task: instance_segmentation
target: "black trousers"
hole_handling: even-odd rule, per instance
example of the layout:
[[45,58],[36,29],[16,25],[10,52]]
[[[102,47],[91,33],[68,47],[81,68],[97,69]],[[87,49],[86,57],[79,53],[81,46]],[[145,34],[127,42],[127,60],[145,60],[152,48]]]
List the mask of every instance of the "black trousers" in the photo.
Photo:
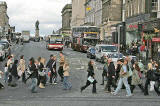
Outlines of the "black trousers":
[[26,83],[24,82],[26,82],[26,78],[25,71],[22,75],[22,82]]
[[[144,88],[142,84],[140,84],[138,85],[142,92],[144,92]],[[131,92],[132,94],[136,86],[135,85],[131,85]]]
[[116,89],[115,79],[111,77],[107,79],[109,80],[108,81],[106,85],[106,89],[110,92],[111,92],[111,86],[115,87],[113,88]]
[[63,66],[60,66],[58,70],[58,73],[61,78],[61,81],[63,81]]
[[96,82],[97,84],[96,79],[92,84],[91,82],[87,80],[86,85],[82,87],[81,86],[81,91],[82,91],[88,87],[89,85],[93,84],[92,93],[96,93]]
[[57,72],[55,72],[51,71],[50,79],[50,83],[52,83],[53,82],[53,78],[54,79],[54,83],[57,82]]
[[5,86],[0,82],[0,89]]
[[147,78],[145,83],[144,94],[145,95],[149,95],[148,90],[148,85],[149,85],[151,80]]

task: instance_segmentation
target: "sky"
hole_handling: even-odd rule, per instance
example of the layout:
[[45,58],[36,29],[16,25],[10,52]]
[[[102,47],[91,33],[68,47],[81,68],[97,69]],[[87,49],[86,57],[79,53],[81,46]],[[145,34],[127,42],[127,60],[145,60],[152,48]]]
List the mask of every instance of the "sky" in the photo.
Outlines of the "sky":
[[1,1],[6,1],[8,8],[8,9],[7,13],[10,19],[9,20],[10,25],[16,27],[16,32],[20,32],[23,30],[30,30],[32,35],[36,34],[35,33],[35,24],[36,20],[39,20],[40,24],[39,25],[40,31],[40,35],[42,36],[51,34],[53,31],[54,29],[55,31],[57,30],[60,28],[61,28],[62,19],[61,14],[62,9],[67,3],[71,3],[71,0],[0,0]]

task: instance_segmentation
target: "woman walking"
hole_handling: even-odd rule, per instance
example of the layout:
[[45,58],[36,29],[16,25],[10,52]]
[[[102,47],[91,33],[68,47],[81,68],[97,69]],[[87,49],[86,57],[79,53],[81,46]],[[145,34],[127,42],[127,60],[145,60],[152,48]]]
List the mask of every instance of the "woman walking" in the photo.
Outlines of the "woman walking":
[[26,83],[25,72],[26,67],[25,64],[24,56],[23,54],[20,58],[19,64],[18,67],[18,71],[20,72],[17,72],[22,74],[20,75],[18,76],[22,76],[22,82],[25,83]]
[[88,64],[88,71],[87,69],[88,75],[88,79],[85,86],[81,87],[81,92],[85,89],[91,84],[93,84],[92,93],[96,93],[96,85],[97,81],[95,79],[95,75],[93,65],[94,65],[94,61],[92,60],[90,60]]
[[63,89],[66,90],[70,90],[72,86],[70,82],[68,80],[70,75],[69,72],[69,64],[66,62],[65,62],[63,67],[64,73],[63,74],[64,78],[63,83]]
[[135,63],[133,66],[132,80],[131,85],[131,93],[133,93],[134,88],[138,85],[142,92],[144,92],[144,89],[142,83],[142,78],[141,80],[142,75],[140,69],[138,65],[138,63]]
[[[4,88],[4,86],[0,81],[0,89]],[[3,72],[1,70],[0,73],[0,80],[1,80]]]

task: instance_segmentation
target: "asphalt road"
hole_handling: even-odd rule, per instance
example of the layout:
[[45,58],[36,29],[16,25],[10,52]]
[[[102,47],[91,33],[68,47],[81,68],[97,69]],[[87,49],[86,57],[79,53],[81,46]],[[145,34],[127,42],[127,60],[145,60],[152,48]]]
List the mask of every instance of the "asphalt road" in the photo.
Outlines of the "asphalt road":
[[[18,86],[14,88],[10,87],[8,87],[5,83],[5,89],[0,90],[0,106],[130,106],[159,106],[160,104],[160,98],[154,93],[156,92],[150,92],[150,96],[143,96],[143,92],[142,94],[138,87],[135,90],[134,96],[129,98],[125,97],[126,93],[124,89],[120,92],[118,96],[113,96],[110,94],[104,92],[104,86],[100,86],[101,80],[101,76],[103,64],[95,62],[95,67],[96,79],[98,80],[97,89],[97,94],[92,94],[91,91],[92,86],[88,87],[81,95],[80,91],[80,87],[84,85],[86,81],[87,77],[87,72],[86,72],[89,59],[87,58],[85,53],[79,53],[81,52],[72,51],[69,47],[69,49],[65,48],[63,51],[66,58],[70,65],[70,73],[71,75],[70,80],[73,86],[71,90],[70,91],[66,91],[62,90],[62,83],[60,82],[59,81],[57,85],[49,85],[44,89],[38,89],[38,93],[34,94],[33,95],[30,91],[30,79],[25,86],[19,79],[18,84]],[[52,54],[57,56],[57,64],[59,59],[59,54],[58,56],[59,51],[50,51],[46,50],[45,46],[45,42],[31,42],[23,45],[15,45],[12,47],[12,51],[15,56],[16,59],[19,59],[20,55],[24,55],[25,57],[26,63],[28,63],[28,60],[32,57],[37,58],[40,56],[46,58],[48,61],[50,54]],[[3,68],[5,61],[0,63],[0,69],[3,70]]]

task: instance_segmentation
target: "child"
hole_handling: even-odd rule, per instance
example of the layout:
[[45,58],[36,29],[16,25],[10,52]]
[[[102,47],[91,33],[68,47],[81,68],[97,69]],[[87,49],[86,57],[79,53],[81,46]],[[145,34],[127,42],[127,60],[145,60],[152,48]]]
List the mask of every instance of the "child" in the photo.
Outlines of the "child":
[[7,63],[5,63],[4,72],[4,80],[6,84],[8,80],[9,71],[8,73],[8,70]]
[[[4,88],[4,86],[0,81],[0,89]],[[2,77],[3,72],[1,70],[0,72],[0,80]]]

